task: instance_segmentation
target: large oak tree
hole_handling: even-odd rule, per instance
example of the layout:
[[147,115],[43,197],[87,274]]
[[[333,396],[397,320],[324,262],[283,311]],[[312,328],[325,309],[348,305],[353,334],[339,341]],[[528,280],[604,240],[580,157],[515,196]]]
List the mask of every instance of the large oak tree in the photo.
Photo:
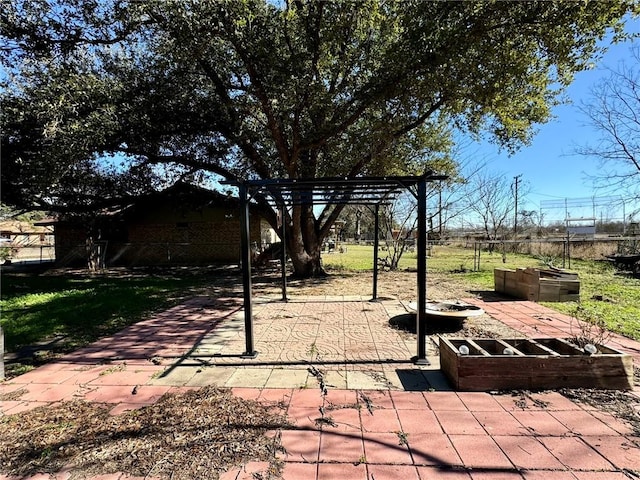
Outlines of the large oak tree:
[[[459,129],[478,135],[486,134],[511,151],[531,140],[536,124],[549,120],[551,108],[576,71],[584,69],[597,50],[597,43],[610,29],[621,32],[623,15],[638,6],[628,2],[444,2],[375,0],[354,2],[303,1],[269,2],[256,0],[228,1],[23,0],[4,5],[0,14],[4,68],[2,100],[3,151],[2,202],[27,208],[92,209],[138,194],[169,175],[217,174],[229,179],[346,177],[420,173],[432,166],[452,168],[445,160],[452,130]],[[288,214],[288,246],[297,275],[320,274],[320,246],[341,209],[331,205],[319,214],[309,205],[298,205]],[[276,215],[264,204],[266,215],[275,223]]]

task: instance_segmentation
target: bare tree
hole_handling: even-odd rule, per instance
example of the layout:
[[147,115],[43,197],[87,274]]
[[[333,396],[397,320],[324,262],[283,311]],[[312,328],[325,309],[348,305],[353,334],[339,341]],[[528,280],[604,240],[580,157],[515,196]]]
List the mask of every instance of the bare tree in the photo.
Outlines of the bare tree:
[[518,230],[529,235],[533,235],[540,236],[542,227],[543,215],[539,211],[535,210],[523,210],[518,210]]
[[583,103],[580,108],[587,118],[589,124],[599,132],[599,137],[593,142],[578,148],[578,154],[600,158],[603,167],[595,179],[602,187],[630,188],[637,191],[640,180],[640,46],[636,46],[631,49],[630,62],[621,62],[616,70],[611,69],[608,76],[596,84],[591,90],[589,100]]
[[412,194],[407,192],[403,194],[381,210],[381,226],[384,233],[384,239],[386,252],[386,256],[381,259],[382,266],[390,270],[397,270],[401,257],[406,251],[414,249],[417,223],[417,203]]
[[449,233],[451,223],[458,217],[464,217],[467,213],[467,204],[468,194],[466,186],[478,176],[484,174],[487,168],[489,160],[484,154],[475,147],[472,140],[457,141],[452,150],[451,156],[456,160],[456,170],[449,173],[449,180],[434,185],[432,190],[428,192],[429,234],[432,239],[446,238]]
[[496,240],[505,235],[508,230],[508,223],[513,214],[515,205],[515,198],[510,177],[501,173],[494,174],[486,171],[473,177],[467,185],[466,210],[474,216],[476,222],[480,223],[488,240]]

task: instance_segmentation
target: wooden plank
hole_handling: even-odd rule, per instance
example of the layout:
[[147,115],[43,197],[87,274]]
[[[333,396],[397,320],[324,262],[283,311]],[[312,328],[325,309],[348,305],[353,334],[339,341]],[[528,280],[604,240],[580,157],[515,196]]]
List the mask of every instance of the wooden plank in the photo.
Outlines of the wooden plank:
[[568,290],[575,292],[579,292],[580,288],[580,282],[572,280],[568,281],[563,281],[540,279],[540,285],[542,286]]
[[561,285],[559,289],[559,293],[560,295],[571,294],[578,294],[580,293],[580,289],[579,285]]
[[500,355],[503,349],[499,343],[495,339],[487,338],[481,339],[475,339],[473,340],[475,344],[479,345],[479,347],[485,350],[490,355]]
[[497,339],[497,343],[498,342],[504,347],[503,350],[504,352],[504,349],[508,348],[513,351],[516,355],[524,356],[524,353],[519,350],[515,345],[506,342],[506,341],[499,339]]
[[520,268],[515,270],[501,269],[494,269],[494,287],[497,292],[504,293],[511,296],[532,301],[575,301],[579,300],[580,284],[577,274],[565,272],[543,270],[529,267],[524,269]]
[[569,272],[561,269],[550,268],[548,269],[540,269],[541,276],[550,277],[565,279],[578,279],[578,274],[573,272]]
[[513,271],[508,269],[494,268],[494,278],[499,278],[503,279],[506,277],[506,273]]
[[505,274],[504,293],[513,296],[518,297],[518,292],[516,288],[517,279],[516,278],[516,271],[506,271]]
[[549,293],[545,293],[538,296],[538,302],[559,302],[561,297],[557,294]]
[[490,353],[485,350],[475,342],[473,340],[469,339],[466,339],[467,343],[471,345],[475,348],[484,356],[490,356]]
[[555,340],[560,344],[566,346],[567,352],[567,354],[571,355],[576,354],[574,355],[579,355],[584,354],[584,351],[574,344],[562,338],[556,338]]
[[518,356],[497,355],[489,357],[463,356],[459,357],[459,376],[471,376],[476,375],[486,377],[498,377],[507,376],[516,378],[533,374],[551,379],[558,377],[577,375],[583,375],[587,372],[601,377],[618,376],[626,372],[628,359],[619,356],[611,357],[585,355],[580,357],[559,356],[555,357],[549,356]]
[[530,339],[531,343],[535,345],[545,351],[549,354],[553,356],[557,356],[561,355],[557,352],[539,343],[534,339]]
[[501,269],[494,269],[494,288],[496,292],[502,292],[504,291],[505,279],[505,271]]
[[573,345],[567,342],[557,338],[541,338],[536,340],[540,345],[544,345],[549,349],[554,351],[562,355],[582,355],[583,352]]
[[612,358],[605,361],[593,361],[593,357],[583,357],[577,358],[559,357],[537,358],[500,356],[475,358],[467,357],[461,360],[456,377],[459,388],[479,388],[483,390],[502,388],[606,388],[627,390],[633,388],[633,374],[632,363],[622,357]]
[[538,282],[540,278],[541,273],[539,269],[536,269],[531,267],[527,267],[525,270],[526,273],[530,278],[532,282]]
[[454,349],[455,348],[449,341],[442,337],[439,340],[440,362],[440,368],[448,379],[456,389],[460,388],[458,379],[459,365],[458,360],[460,357]]

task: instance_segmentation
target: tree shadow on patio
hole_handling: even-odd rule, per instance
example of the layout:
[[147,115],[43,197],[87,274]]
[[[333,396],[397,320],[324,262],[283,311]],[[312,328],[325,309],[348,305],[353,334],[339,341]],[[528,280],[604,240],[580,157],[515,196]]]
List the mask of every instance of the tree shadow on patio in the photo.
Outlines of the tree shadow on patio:
[[396,369],[396,373],[405,391],[453,391],[453,389],[440,369],[429,370],[417,369]]

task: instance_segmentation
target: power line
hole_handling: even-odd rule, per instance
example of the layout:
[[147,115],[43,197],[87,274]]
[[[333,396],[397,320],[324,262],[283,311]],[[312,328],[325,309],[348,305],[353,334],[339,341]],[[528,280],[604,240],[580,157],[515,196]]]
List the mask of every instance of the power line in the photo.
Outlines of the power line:
[[619,196],[604,196],[600,197],[564,198],[556,200],[540,200],[540,209],[563,209],[567,207],[597,207],[617,205],[624,203],[623,197]]

